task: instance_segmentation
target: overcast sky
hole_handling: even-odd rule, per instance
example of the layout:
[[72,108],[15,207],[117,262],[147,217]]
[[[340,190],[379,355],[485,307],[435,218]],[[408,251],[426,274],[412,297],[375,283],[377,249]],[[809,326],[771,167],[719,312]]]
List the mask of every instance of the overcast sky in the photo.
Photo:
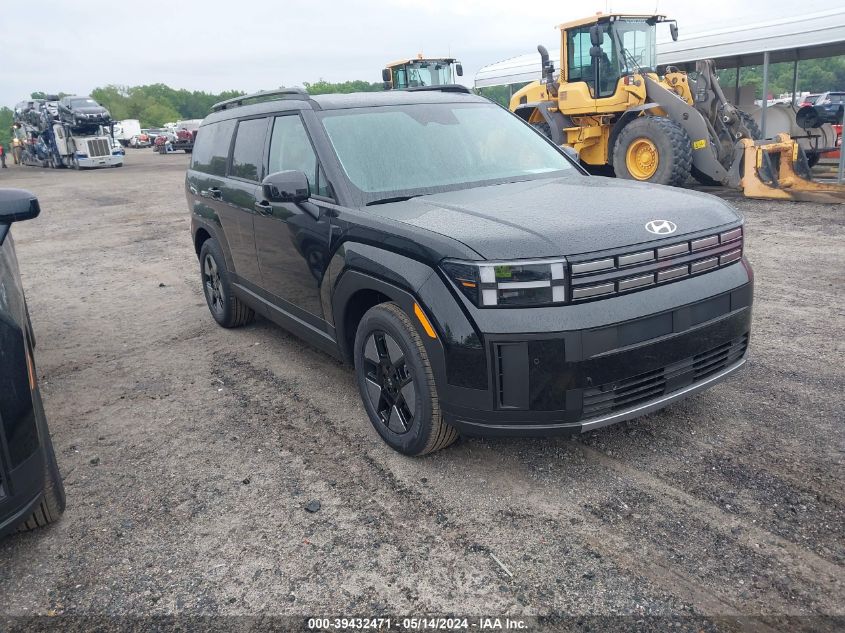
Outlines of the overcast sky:
[[381,80],[380,70],[386,62],[421,52],[433,56],[450,54],[462,60],[467,84],[481,66],[535,50],[537,43],[558,46],[555,24],[599,11],[665,13],[679,20],[681,34],[835,8],[842,0],[650,0],[566,2],[562,0],[377,0],[198,0],[191,2],[176,0],[123,1],[94,4],[61,0],[7,2],[3,12],[3,58],[0,62],[0,105],[12,106],[35,90],[88,94],[93,88],[107,84],[128,85],[164,83],[173,87],[217,92],[228,88],[252,91],[316,81]]

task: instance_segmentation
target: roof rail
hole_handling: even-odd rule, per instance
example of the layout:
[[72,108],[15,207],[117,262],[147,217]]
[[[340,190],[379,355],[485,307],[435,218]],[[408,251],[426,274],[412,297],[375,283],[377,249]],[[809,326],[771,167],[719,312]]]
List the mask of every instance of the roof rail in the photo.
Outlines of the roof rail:
[[247,101],[268,101],[288,99],[309,100],[310,96],[307,92],[300,88],[283,88],[281,89],[264,91],[248,95],[244,95],[216,103],[211,108],[212,113],[231,108],[242,106]]
[[420,86],[410,87],[406,88],[407,91],[432,91],[453,92],[457,92],[471,94],[471,90],[462,84],[444,84],[442,85]]

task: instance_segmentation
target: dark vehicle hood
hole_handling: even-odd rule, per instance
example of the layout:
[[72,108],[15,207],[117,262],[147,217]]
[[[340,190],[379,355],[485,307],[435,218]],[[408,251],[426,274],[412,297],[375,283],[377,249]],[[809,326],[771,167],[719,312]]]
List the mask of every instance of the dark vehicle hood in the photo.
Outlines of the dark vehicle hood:
[[513,259],[573,255],[645,243],[663,238],[646,231],[645,224],[652,220],[669,220],[678,225],[674,237],[735,223],[741,218],[734,209],[714,196],[675,188],[610,178],[574,176],[504,184],[429,195],[405,201],[367,207],[367,211],[458,240],[474,250],[485,259]]
[[104,114],[108,113],[107,109],[102,106],[87,106],[85,107],[74,107],[70,108],[74,113],[90,115],[88,114]]

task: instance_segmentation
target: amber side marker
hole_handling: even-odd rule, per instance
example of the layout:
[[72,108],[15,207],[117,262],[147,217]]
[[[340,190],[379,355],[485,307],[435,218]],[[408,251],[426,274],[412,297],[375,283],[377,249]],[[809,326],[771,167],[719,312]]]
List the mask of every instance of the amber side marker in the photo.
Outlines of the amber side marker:
[[436,333],[430,322],[421,308],[416,302],[414,305],[414,312],[423,327],[423,328],[428,336],[433,339],[436,339],[437,337]]
[[25,347],[25,357],[28,375],[30,390],[35,392],[37,381],[34,366],[32,361],[28,347]]

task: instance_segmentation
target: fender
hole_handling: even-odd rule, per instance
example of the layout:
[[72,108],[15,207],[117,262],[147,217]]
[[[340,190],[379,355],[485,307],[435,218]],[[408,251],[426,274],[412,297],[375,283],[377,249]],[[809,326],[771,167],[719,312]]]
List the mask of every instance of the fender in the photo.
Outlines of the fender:
[[353,361],[344,343],[355,335],[347,330],[346,315],[350,300],[358,291],[367,290],[379,293],[398,304],[408,315],[413,315],[413,304],[417,299],[419,289],[434,272],[432,268],[414,259],[367,244],[346,241],[337,250],[331,260],[321,290],[324,316],[335,329],[336,338],[345,358],[349,362]]
[[573,123],[569,117],[556,110],[552,113],[551,108],[556,105],[556,101],[544,101],[542,102],[528,103],[522,104],[513,112],[528,122],[532,112],[536,110],[543,118],[543,119],[549,126],[551,134],[551,140],[557,145],[562,145],[567,141],[563,130],[568,127],[573,127]]
[[[359,291],[374,291],[399,305],[416,325],[430,358],[438,382],[441,398],[451,398],[457,391],[465,402],[467,397],[486,397],[489,389],[488,360],[480,333],[460,305],[460,301],[437,272],[422,262],[373,246],[357,243],[346,243],[338,251],[330,264],[333,289],[326,314],[332,316],[339,346],[348,362],[353,362],[349,349],[344,343],[354,336],[354,332],[348,330],[347,310]],[[418,303],[438,334],[436,339],[429,338],[414,314],[414,303]]]
[[216,213],[206,207],[207,212],[201,215],[197,212],[195,204],[191,219],[192,224],[191,229],[192,241],[198,259],[201,246],[198,243],[198,234],[200,230],[204,230],[210,237],[215,239],[220,245],[223,252],[228,271],[234,271],[234,263],[231,254],[230,247],[225,232],[222,228],[219,218]]

